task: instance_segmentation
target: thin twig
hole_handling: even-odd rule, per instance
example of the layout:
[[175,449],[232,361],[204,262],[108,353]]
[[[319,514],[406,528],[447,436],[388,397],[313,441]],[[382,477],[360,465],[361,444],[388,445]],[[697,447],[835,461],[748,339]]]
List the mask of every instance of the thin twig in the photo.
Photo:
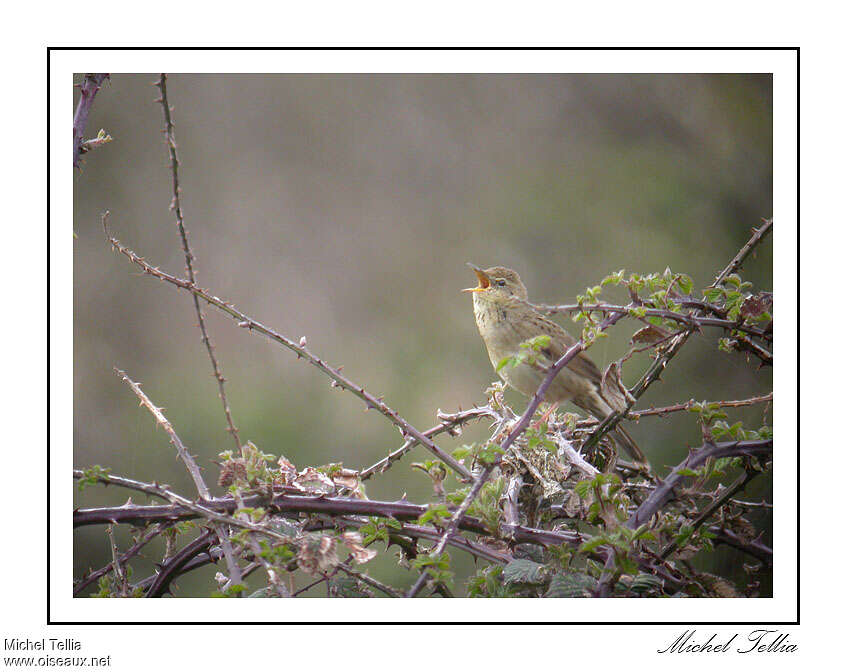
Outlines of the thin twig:
[[365,573],[351,568],[342,563],[338,566],[340,570],[364,583],[373,587],[391,597],[399,598],[403,596],[402,592],[377,580]]
[[[444,432],[451,433],[459,426],[473,420],[492,415],[493,411],[488,405],[458,412],[454,414],[438,414],[443,422],[423,432],[424,436],[431,438]],[[367,480],[377,473],[382,473],[420,442],[415,438],[410,436],[402,446],[374,464],[359,473],[359,479],[363,481]]]
[[[762,338],[771,339],[772,335],[759,328],[724,319],[720,319],[662,309],[640,307],[644,315],[658,317],[683,324],[690,328],[711,327],[719,328],[729,331],[741,331]],[[629,314],[632,309],[625,306],[602,303],[597,304],[565,304],[561,305],[543,304],[532,304],[536,309],[550,314],[582,312],[623,313]]]
[[733,532],[717,525],[708,528],[708,531],[714,536],[713,543],[718,544],[724,544],[737,549],[761,561],[770,569],[773,565],[773,553],[772,549],[760,541],[756,540],[746,542]]
[[724,282],[727,277],[739,269],[748,256],[767,235],[772,231],[773,219],[771,218],[764,221],[762,225],[757,229],[753,228],[753,234],[750,238],[729,263],[717,276],[711,287],[716,287]]
[[115,367],[114,372],[128,385],[138,398],[140,402],[154,417],[167,434],[178,455],[183,462],[194,482],[198,492],[203,499],[210,499],[210,494],[196,462],[184,445],[171,424],[164,415],[159,407],[155,406],[141,389],[139,384],[130,379],[125,372]]
[[[149,542],[158,537],[160,533],[170,525],[169,523],[160,523],[146,530],[142,536],[125,552],[118,559],[120,564],[124,565],[131,559],[137,555]],[[114,561],[110,563],[98,570],[94,571],[80,579],[73,588],[73,595],[76,596],[101,577],[114,570]]]
[[[697,402],[694,398],[688,401],[666,406],[632,411],[626,416],[628,420],[638,420],[644,417],[655,416],[663,416],[672,413],[692,410],[695,404],[701,403],[705,406],[716,406],[722,408],[733,408],[744,407],[764,403],[769,403],[773,401],[773,392],[763,395],[740,400],[712,401]],[[597,425],[600,421],[596,419],[582,419],[575,424],[577,428],[587,428]]]
[[108,233],[107,222],[108,213],[104,213],[102,221],[108,237],[113,247],[142,269],[144,273],[160,279],[192,293],[238,321],[238,326],[261,334],[291,350],[327,375],[337,387],[347,390],[365,402],[367,409],[375,409],[400,429],[404,437],[412,436],[452,469],[466,479],[473,478],[469,470],[440,448],[430,439],[410,424],[380,398],[375,397],[364,389],[341,374],[341,367],[333,368],[309,351],[306,347],[290,340],[273,330],[256,321],[234,308],[231,304],[212,295],[188,280],[183,280],[155,268]]
[[[181,205],[178,172],[179,162],[170,105],[167,97],[166,74],[162,72],[156,85],[162,94],[158,100],[162,105],[165,122],[164,132],[170,160],[172,177],[172,196],[171,209],[174,213],[186,263],[186,276],[193,285],[196,281],[194,262],[195,258],[191,250]],[[208,353],[213,371],[213,375],[217,382],[227,424],[227,430],[235,440],[236,450],[241,451],[242,447],[227,398],[225,388],[225,380],[214,352],[214,347],[209,337],[204,315],[198,298],[195,293],[192,297],[202,340]]]
[[[644,417],[657,415],[661,416],[670,413],[690,410],[697,402],[692,399],[687,402],[664,407],[629,412],[628,418],[636,420]],[[732,400],[712,402],[704,402],[707,406],[716,404],[721,408],[732,408],[743,407],[763,403],[769,403],[773,401],[773,393],[769,393],[764,395],[741,400]]]
[[116,582],[118,585],[121,597],[128,597],[128,586],[125,572],[120,560],[117,547],[114,536],[113,530],[113,526],[109,524],[107,531],[110,542],[110,546],[113,560],[112,563],[114,570]]
[[[712,502],[707,506],[703,510],[691,524],[692,531],[698,528],[717,510],[731,499],[733,495],[742,490],[760,472],[752,470],[746,470]],[[678,546],[678,541],[674,539],[666,545],[659,555],[659,558],[663,561],[668,558]]]

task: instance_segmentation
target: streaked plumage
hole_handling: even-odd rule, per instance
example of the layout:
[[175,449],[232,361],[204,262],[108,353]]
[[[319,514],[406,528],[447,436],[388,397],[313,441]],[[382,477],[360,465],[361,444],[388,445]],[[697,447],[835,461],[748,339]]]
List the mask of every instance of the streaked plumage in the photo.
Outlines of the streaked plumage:
[[[546,318],[528,303],[527,291],[516,271],[503,267],[493,267],[483,270],[473,266],[480,286],[466,290],[472,292],[476,322],[494,368],[505,358],[518,354],[521,343],[540,335],[550,335],[550,345],[541,351],[536,367],[524,362],[515,367],[508,365],[498,371],[501,378],[512,387],[527,396],[534,394],[546,374],[544,370],[561,357],[577,341],[558,324]],[[545,401],[555,403],[569,401],[601,420],[614,410],[611,404],[603,397],[601,389],[601,372],[585,353],[581,352],[558,374],[546,392]],[[636,461],[645,462],[643,454],[625,430],[618,428],[612,433],[615,439]]]

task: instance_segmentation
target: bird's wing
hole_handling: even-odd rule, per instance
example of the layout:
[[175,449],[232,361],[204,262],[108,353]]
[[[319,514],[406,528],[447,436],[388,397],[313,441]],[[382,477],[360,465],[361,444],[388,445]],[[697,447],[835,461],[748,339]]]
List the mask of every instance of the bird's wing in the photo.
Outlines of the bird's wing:
[[[553,363],[563,356],[568,349],[578,342],[558,324],[546,318],[539,313],[535,318],[543,324],[551,335],[551,341],[549,346],[541,351]],[[592,382],[599,388],[601,381],[601,372],[590,358],[584,352],[580,352],[568,364],[569,369]]]

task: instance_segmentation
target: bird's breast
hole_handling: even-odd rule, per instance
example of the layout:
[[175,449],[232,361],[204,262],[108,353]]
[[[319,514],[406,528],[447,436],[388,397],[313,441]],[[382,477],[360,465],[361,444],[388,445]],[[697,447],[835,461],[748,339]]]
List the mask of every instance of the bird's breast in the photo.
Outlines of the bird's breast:
[[477,326],[488,351],[491,360],[495,367],[500,360],[504,357],[512,355],[519,349],[518,344],[523,340],[516,333],[514,322],[509,320],[509,311],[508,307],[480,300],[475,297],[474,306],[474,312]]

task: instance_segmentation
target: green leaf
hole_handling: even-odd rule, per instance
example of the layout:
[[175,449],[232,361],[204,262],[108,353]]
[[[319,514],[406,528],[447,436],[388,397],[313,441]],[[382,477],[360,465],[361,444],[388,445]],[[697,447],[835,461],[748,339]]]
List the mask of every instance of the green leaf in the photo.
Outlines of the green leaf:
[[234,598],[247,589],[246,585],[242,584],[233,584],[219,592],[213,593],[212,597],[230,598]]
[[583,573],[562,573],[556,575],[552,578],[548,589],[544,596],[546,598],[576,598],[593,597],[593,592],[596,588],[596,580],[592,577]]
[[506,565],[503,569],[503,576],[505,584],[520,583],[539,584],[544,582],[548,571],[547,566],[525,559],[516,559]]
[[456,448],[452,451],[452,455],[458,460],[463,459],[469,455],[473,452],[474,446],[465,444]]
[[110,468],[105,468],[98,465],[94,465],[84,470],[83,471],[83,476],[78,481],[78,487],[81,492],[90,485],[96,485],[99,481],[100,477],[106,476],[110,472]]
[[663,580],[650,574],[639,573],[633,580],[630,586],[630,590],[636,593],[642,594],[649,593],[660,594],[663,588],[664,584]]
[[501,359],[498,363],[496,367],[496,372],[498,372],[511,363],[515,367],[515,358],[512,356],[506,356]]
[[703,293],[705,298],[708,302],[712,303],[716,302],[724,297],[724,290],[719,287],[706,289]]
[[675,539],[675,543],[680,547],[684,545],[688,540],[694,532],[694,528],[690,525],[682,525],[680,528],[680,532],[676,535]]
[[590,480],[584,480],[579,482],[574,486],[574,490],[581,499],[586,499],[593,489],[593,480],[589,479]]
[[620,270],[607,276],[601,281],[601,286],[605,286],[609,284],[619,285],[623,278],[624,273],[624,269]]
[[480,449],[477,455],[478,461],[485,464],[492,464],[498,460],[503,453],[503,449],[498,445],[494,443],[488,443]]
[[608,539],[601,535],[598,535],[588,540],[581,545],[579,549],[579,553],[589,553],[601,546],[608,543]]
[[431,521],[435,522],[436,524],[442,521],[450,520],[451,514],[445,504],[435,504],[429,506],[427,511],[420,515],[418,519],[418,524],[423,525]]

